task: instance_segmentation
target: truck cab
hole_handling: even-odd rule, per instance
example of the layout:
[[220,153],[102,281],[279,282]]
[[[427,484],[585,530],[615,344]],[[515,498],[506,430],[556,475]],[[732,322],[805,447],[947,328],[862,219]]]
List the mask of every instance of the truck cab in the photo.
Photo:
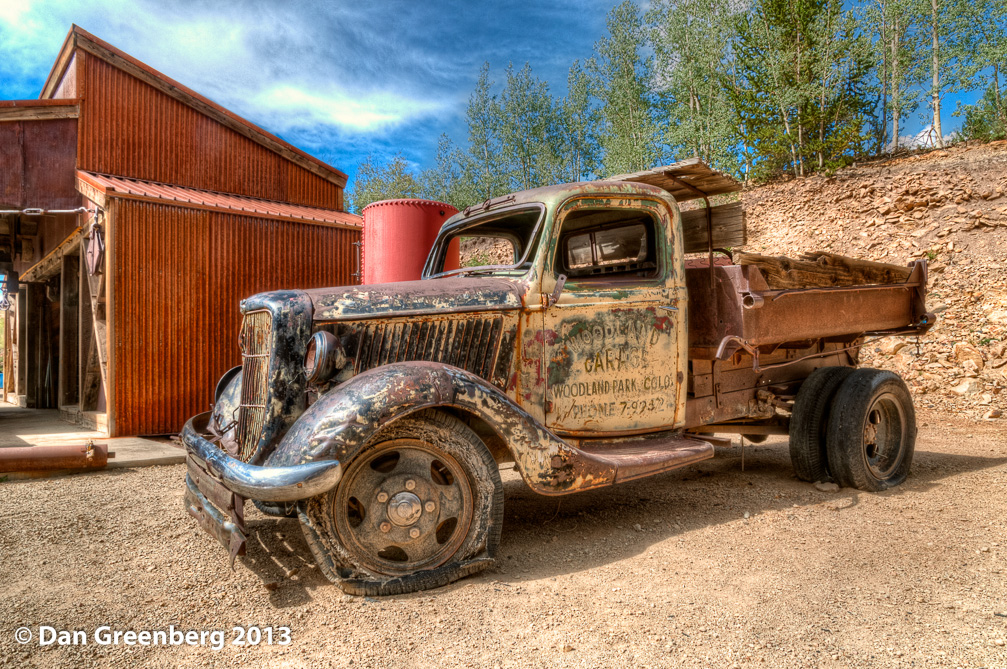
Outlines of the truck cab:
[[[752,439],[788,433],[797,476],[827,478],[871,490],[896,485],[907,476],[916,429],[911,400],[902,382],[868,369],[849,379],[865,336],[921,333],[933,322],[923,305],[926,264],[903,268],[844,260],[843,277],[856,270],[863,284],[774,288],[771,258],[736,264],[727,249],[715,260],[714,249],[744,243],[743,213],[737,203],[711,207],[709,196],[738,190],[738,184],[695,160],[611,180],[561,185],[516,193],[472,206],[445,222],[418,281],[260,294],[242,301],[241,365],[220,379],[212,411],[189,420],[181,436],[188,452],[185,509],[229,550],[233,559],[245,551],[244,502],[251,499],[265,513],[297,516],[320,569],[348,593],[393,595],[448,583],[492,564],[500,536],[504,492],[497,467],[511,461],[530,488],[543,495],[569,494],[668,471],[714,457],[718,433],[741,433]],[[444,270],[449,250],[460,246],[481,248],[463,268]],[[699,197],[706,206],[683,213],[678,202]],[[853,408],[829,417],[834,395]]]

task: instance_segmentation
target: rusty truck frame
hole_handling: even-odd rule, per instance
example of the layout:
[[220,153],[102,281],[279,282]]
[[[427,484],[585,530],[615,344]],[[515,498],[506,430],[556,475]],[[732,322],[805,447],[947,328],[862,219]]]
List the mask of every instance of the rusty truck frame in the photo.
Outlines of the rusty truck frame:
[[[241,364],[219,380],[213,410],[190,419],[181,434],[187,451],[185,509],[235,556],[245,553],[245,500],[273,515],[297,515],[320,570],[349,593],[394,594],[442,585],[489,566],[499,545],[504,499],[498,466],[511,461],[529,487],[544,496],[569,494],[654,475],[714,457],[717,434],[741,434],[756,442],[771,434],[788,435],[796,475],[876,491],[902,482],[910,470],[916,431],[912,401],[904,382],[891,372],[856,368],[865,337],[924,333],[934,322],[925,307],[927,268],[923,260],[906,267],[873,264],[857,277],[782,288],[764,264],[734,262],[722,242],[739,239],[738,204],[712,206],[708,197],[740,190],[736,181],[694,161],[609,180],[562,185],[516,193],[471,207],[445,222],[419,281],[257,294],[242,301]],[[486,236],[506,249],[503,263],[445,271],[447,250],[454,241]],[[701,200],[705,206],[683,213],[678,203]]]

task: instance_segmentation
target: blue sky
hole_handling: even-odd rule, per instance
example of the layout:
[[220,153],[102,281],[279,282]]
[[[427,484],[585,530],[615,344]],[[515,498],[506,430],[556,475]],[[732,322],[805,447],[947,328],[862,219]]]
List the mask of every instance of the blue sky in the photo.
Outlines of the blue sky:
[[284,2],[277,0],[86,1],[0,0],[0,99],[36,98],[72,22],[182,83],[351,175],[369,153],[381,160],[399,151],[421,168],[431,161],[441,132],[464,141],[464,110],[483,61],[489,61],[499,81],[508,63],[531,62],[537,76],[555,83],[554,92],[564,92],[568,68],[574,59],[588,57],[604,29],[605,16],[614,0],[550,0],[543,2],[452,0],[437,2],[410,0]]
[[[437,139],[445,131],[457,142],[465,142],[464,111],[482,63],[489,61],[494,80],[501,81],[508,63],[531,63],[536,76],[549,81],[554,93],[564,93],[570,63],[590,56],[595,42],[605,33],[605,16],[616,0],[549,0],[522,2],[499,0],[409,0],[285,2],[281,0],[87,0],[0,0],[0,99],[36,98],[72,22],[352,176],[358,164],[370,153],[380,161],[400,152],[417,167],[426,167],[433,160]],[[948,100],[943,117],[945,134],[960,125],[951,115],[955,102]],[[913,133],[922,126],[916,113],[909,118],[906,132]]]

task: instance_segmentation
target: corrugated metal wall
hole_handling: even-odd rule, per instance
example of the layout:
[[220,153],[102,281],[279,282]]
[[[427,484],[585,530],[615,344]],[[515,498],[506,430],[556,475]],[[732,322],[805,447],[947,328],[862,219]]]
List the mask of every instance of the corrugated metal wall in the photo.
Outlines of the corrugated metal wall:
[[237,339],[240,322],[239,302],[243,297],[266,290],[350,285],[354,280],[356,242],[360,231],[316,225],[286,222],[142,202],[116,199],[111,229],[114,258],[113,324],[115,433],[121,435],[176,433],[190,416],[208,409],[217,380],[224,371],[240,363]]
[[342,209],[342,188],[312,173],[108,63],[84,51],[77,51],[76,92],[82,98],[78,152],[78,169],[331,209]]

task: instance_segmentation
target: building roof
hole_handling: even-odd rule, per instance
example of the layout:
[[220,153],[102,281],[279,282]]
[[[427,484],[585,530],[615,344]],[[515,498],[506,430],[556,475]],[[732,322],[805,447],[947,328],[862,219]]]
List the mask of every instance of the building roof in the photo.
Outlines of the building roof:
[[114,198],[150,201],[193,208],[225,211],[246,216],[302,222],[349,228],[359,228],[362,223],[362,217],[346,212],[298,205],[154,182],[77,170],[77,189],[87,197],[101,206],[105,206],[105,198]]
[[68,33],[63,45],[42,89],[40,99],[51,98],[71,61],[75,50],[79,48],[139,79],[253,141],[271,150],[307,170],[345,189],[347,178],[346,174],[299,149],[199,94],[77,26],[73,25]]

